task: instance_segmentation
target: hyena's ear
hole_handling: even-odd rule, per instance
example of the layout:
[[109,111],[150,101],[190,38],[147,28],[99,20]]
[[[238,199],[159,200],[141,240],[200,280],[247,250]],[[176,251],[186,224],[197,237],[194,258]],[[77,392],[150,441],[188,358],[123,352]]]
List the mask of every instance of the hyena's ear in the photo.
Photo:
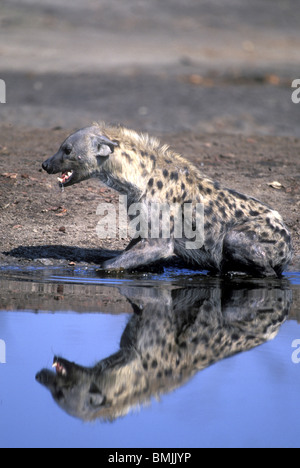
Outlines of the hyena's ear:
[[87,396],[89,406],[93,407],[94,408],[98,408],[105,405],[106,400],[105,396],[103,396],[101,392],[95,383],[92,382],[88,393],[88,398]]
[[112,141],[108,138],[104,136],[93,135],[91,138],[92,147],[95,153],[96,157],[107,157],[114,152],[114,149],[117,145],[117,143]]

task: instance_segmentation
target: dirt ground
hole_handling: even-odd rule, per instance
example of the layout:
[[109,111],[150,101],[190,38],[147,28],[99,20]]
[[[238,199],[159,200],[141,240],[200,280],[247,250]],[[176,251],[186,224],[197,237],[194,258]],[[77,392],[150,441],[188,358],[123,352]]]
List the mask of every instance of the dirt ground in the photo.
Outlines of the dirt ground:
[[295,250],[293,269],[300,269],[300,160],[300,104],[293,104],[291,84],[298,76],[300,30],[298,23],[300,8],[298,0],[273,1],[271,10],[269,0],[217,0],[213,1],[149,0],[96,0],[65,2],[61,0],[3,0],[0,15],[0,78],[6,82],[6,104],[0,104],[0,265],[51,265],[96,264],[111,252],[125,247],[127,239],[100,241],[96,233],[98,204],[104,201],[118,203],[117,195],[93,180],[60,192],[55,178],[42,172],[41,163],[57,150],[60,143],[73,129],[83,127],[96,120],[122,123],[137,130],[152,134],[197,164],[203,172],[227,186],[258,198],[280,211],[292,233]]
[[[118,203],[118,195],[100,184],[98,180],[91,180],[69,188],[61,193],[55,176],[48,176],[41,168],[42,161],[56,151],[60,143],[70,131],[63,130],[42,130],[20,129],[16,132],[13,127],[1,127],[0,164],[0,192],[1,208],[0,235],[2,240],[0,258],[0,265],[27,265],[33,262],[38,265],[61,265],[96,264],[109,255],[111,251],[123,249],[129,240],[119,239],[99,240],[95,229],[100,218],[96,214],[98,204],[102,202]],[[250,194],[277,209],[283,216],[292,233],[295,251],[295,258],[291,269],[299,269],[300,251],[300,163],[299,158],[300,140],[294,138],[258,136],[254,137],[216,134],[199,135],[185,132],[161,136],[161,142],[169,144],[199,166],[202,171],[225,186]]]

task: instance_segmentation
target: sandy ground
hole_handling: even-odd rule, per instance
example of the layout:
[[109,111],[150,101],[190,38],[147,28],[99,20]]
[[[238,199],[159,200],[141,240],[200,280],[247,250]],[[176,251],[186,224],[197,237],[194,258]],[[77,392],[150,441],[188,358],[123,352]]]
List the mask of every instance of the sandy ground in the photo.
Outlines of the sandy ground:
[[273,1],[271,9],[268,0],[256,0],[250,3],[242,0],[188,1],[104,0],[73,1],[3,0],[0,15],[0,78],[6,82],[6,104],[0,104],[0,232],[1,238],[0,265],[48,265],[97,264],[111,250],[122,249],[128,241],[121,239],[100,242],[96,233],[98,204],[102,202],[117,202],[117,196],[94,180],[69,189],[63,194],[58,190],[56,180],[42,172],[41,165],[44,159],[56,151],[61,142],[71,130],[88,125],[95,120],[119,122],[138,130],[150,132],[199,165],[202,171],[227,186],[255,196],[281,212],[292,233],[295,249],[295,259],[291,268],[299,270],[300,248],[299,223],[300,196],[299,129],[300,106],[291,101],[291,81],[297,77],[300,57],[298,20],[300,8],[298,0]]
[[[123,239],[111,239],[104,241],[98,238],[96,231],[97,224],[100,220],[96,213],[98,204],[105,202],[118,203],[118,195],[99,183],[96,179],[73,186],[61,193],[59,189],[56,176],[48,176],[41,168],[41,162],[55,151],[68,132],[60,130],[22,130],[16,134],[14,128],[2,126],[0,154],[0,182],[1,212],[0,231],[2,242],[0,258],[2,264],[20,263],[25,264],[33,260],[41,264],[47,265],[77,263],[98,263],[106,254],[99,247],[110,250],[122,249],[129,240]],[[185,132],[171,135],[165,135],[160,139],[164,143],[171,143],[173,148],[182,153],[200,167],[202,171],[226,186],[250,194],[277,209],[281,212],[292,233],[295,249],[295,264],[299,262],[300,248],[300,237],[299,233],[300,221],[299,211],[300,205],[299,140],[286,137],[251,137],[214,134],[200,135]]]

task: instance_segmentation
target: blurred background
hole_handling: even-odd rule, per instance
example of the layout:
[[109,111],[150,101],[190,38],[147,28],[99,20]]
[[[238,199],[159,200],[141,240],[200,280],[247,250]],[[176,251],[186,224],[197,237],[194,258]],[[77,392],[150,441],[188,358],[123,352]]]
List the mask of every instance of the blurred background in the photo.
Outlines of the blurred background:
[[163,133],[190,130],[201,133],[206,132],[300,136],[300,107],[291,102],[292,80],[300,77],[300,0],[193,0],[70,0],[1,0],[0,15],[0,78],[5,80],[7,88],[7,103],[0,106],[0,124],[38,128],[71,128],[85,126],[96,120],[121,123],[145,131]]

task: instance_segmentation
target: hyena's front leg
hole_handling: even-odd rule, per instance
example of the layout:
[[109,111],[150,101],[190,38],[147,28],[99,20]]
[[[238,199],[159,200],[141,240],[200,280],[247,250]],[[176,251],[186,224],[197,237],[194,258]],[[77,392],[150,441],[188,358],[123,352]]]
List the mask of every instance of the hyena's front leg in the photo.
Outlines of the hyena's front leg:
[[172,239],[143,239],[131,247],[133,248],[125,250],[122,254],[115,258],[104,262],[101,267],[105,269],[122,270],[122,269],[126,270],[135,268],[153,263],[159,260],[168,258],[174,254],[174,243]]

